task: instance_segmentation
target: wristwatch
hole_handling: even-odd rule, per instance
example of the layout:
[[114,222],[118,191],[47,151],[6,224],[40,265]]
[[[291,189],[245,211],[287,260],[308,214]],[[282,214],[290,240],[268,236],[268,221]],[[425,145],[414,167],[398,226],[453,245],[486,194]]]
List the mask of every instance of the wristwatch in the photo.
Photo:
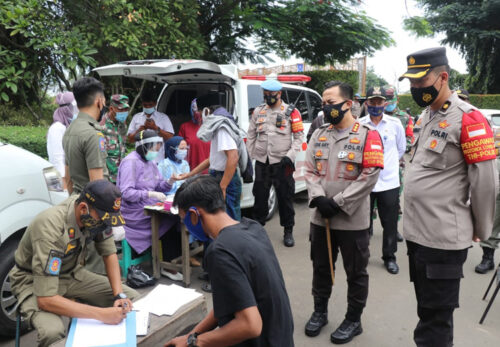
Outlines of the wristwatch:
[[198,347],[197,342],[197,338],[200,334],[196,332],[194,333],[189,335],[187,341],[187,346],[190,347]]
[[122,299],[127,299],[127,295],[126,294],[122,292],[123,293],[120,293],[115,296],[114,296],[113,300],[114,298],[114,301]]

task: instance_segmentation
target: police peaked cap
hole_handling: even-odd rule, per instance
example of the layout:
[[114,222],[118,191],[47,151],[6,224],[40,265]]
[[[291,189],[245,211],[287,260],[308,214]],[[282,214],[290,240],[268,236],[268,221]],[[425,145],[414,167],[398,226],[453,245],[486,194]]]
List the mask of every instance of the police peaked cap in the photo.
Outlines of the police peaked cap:
[[407,56],[407,71],[403,75],[399,77],[399,81],[405,78],[420,79],[424,77],[428,74],[430,70],[438,66],[448,65],[448,60],[446,56],[446,47],[437,47],[422,50],[411,54]]

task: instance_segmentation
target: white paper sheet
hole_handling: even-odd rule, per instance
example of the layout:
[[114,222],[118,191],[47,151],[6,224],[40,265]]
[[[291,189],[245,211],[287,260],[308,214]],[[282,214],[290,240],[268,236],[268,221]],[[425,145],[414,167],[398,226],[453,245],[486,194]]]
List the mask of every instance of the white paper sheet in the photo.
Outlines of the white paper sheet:
[[136,314],[136,335],[140,336],[144,336],[147,335],[149,323],[149,312],[145,311],[137,311]]
[[174,284],[168,285],[159,284],[145,297],[134,303],[134,309],[137,310],[150,312],[156,315],[173,315],[182,306],[202,296],[202,294],[195,291],[194,289],[184,288]]
[[93,319],[83,319],[79,318],[76,324],[73,343],[72,347],[110,346],[120,344],[124,344],[126,341],[126,322],[124,319],[119,325],[109,325]]

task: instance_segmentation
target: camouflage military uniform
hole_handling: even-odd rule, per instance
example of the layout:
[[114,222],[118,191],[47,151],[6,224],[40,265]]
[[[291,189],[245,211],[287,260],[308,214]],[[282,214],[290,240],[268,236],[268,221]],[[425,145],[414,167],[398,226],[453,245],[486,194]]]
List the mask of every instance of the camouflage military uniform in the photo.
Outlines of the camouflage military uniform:
[[410,149],[413,141],[413,122],[410,116],[405,112],[396,107],[396,109],[391,113],[385,112],[388,114],[400,120],[405,130],[407,143],[407,153]]
[[119,165],[126,154],[126,142],[127,126],[123,123],[111,120],[107,114],[106,116],[103,132],[106,138],[106,146],[107,156],[106,163],[109,173],[109,179],[112,183],[116,183],[116,179]]

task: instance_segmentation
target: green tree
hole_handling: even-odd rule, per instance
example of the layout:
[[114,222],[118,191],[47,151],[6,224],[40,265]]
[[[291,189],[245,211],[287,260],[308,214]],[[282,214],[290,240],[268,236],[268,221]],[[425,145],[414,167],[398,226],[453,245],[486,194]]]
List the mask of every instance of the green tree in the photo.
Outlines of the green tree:
[[[283,58],[295,55],[314,65],[336,62],[345,62],[356,54],[371,54],[376,50],[393,43],[387,31],[364,13],[356,9],[357,0],[339,0],[329,1],[307,0],[279,0],[275,1],[255,0],[240,1],[228,0],[199,0],[199,17],[200,31],[203,36],[205,44],[208,49],[203,56],[204,59],[222,63],[250,60],[252,62],[264,62],[269,53],[274,52]],[[248,43],[254,43],[255,49]]]
[[366,90],[367,90],[372,87],[383,86],[388,85],[388,82],[382,77],[376,74],[373,67],[369,67],[367,70],[366,77]]
[[[205,49],[197,25],[198,8],[195,0],[178,1],[174,0],[157,1],[143,0],[128,1],[122,0],[101,0],[85,1],[63,0],[3,0],[0,5],[0,96],[4,102],[13,99],[14,103],[30,100],[39,100],[46,89],[55,85],[62,90],[71,88],[70,81],[90,72],[92,67],[124,60],[137,59],[172,58],[176,57],[191,58],[199,57]],[[119,79],[115,84],[122,85]]]
[[454,90],[460,88],[464,88],[466,84],[466,79],[468,78],[468,74],[462,74],[456,70],[451,68],[449,80],[449,84],[450,88]]
[[424,10],[424,17],[412,17],[405,20],[405,29],[410,30],[418,36],[431,36],[435,33],[441,32],[447,35],[442,42],[458,49],[465,57],[469,73],[466,80],[466,87],[472,93],[500,93],[500,69],[498,69],[498,61],[500,61],[500,23],[498,19],[500,15],[500,2],[491,0],[416,0]]

